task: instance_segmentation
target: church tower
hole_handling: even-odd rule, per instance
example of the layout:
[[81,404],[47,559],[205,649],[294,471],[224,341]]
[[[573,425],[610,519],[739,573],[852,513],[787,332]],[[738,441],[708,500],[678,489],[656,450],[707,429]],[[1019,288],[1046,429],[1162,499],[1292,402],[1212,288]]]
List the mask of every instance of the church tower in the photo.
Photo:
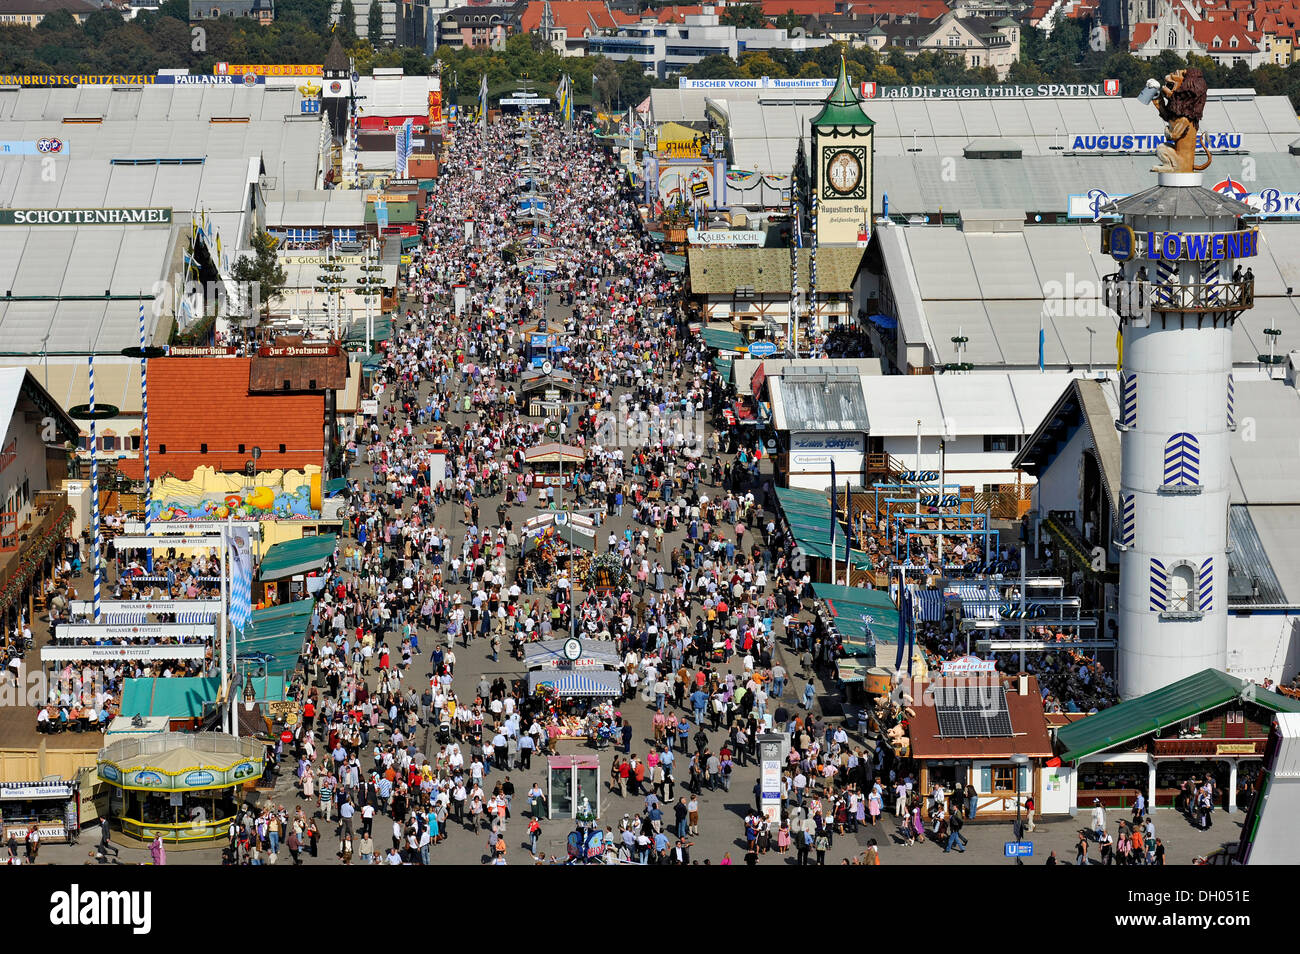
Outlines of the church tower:
[[874,139],[873,132],[874,122],[863,113],[859,99],[849,83],[842,57],[840,71],[835,87],[812,123],[813,151],[813,187],[815,191],[817,215],[817,242],[823,246],[854,246],[859,244],[859,233],[870,229],[874,199],[873,159]]
[[329,119],[331,130],[335,138],[342,138],[349,123],[351,98],[354,94],[352,87],[352,64],[336,35],[323,63],[322,100]]

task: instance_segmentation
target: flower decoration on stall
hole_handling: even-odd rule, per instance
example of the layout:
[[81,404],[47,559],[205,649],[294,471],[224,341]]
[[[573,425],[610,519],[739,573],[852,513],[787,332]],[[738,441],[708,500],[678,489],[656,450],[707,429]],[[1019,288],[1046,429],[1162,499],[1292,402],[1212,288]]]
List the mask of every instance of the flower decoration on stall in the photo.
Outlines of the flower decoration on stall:
[[619,557],[610,553],[605,553],[592,558],[587,569],[586,576],[587,590],[609,591],[624,586],[627,581],[627,573]]

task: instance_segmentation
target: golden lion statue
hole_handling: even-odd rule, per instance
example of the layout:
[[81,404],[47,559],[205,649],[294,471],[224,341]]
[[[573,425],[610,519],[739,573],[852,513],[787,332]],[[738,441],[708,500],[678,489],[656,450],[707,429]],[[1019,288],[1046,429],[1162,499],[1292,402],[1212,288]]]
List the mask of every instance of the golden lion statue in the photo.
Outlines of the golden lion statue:
[[1168,74],[1153,101],[1161,117],[1166,123],[1166,134],[1170,142],[1158,146],[1155,152],[1161,164],[1151,168],[1152,173],[1187,173],[1203,170],[1209,166],[1212,160],[1208,148],[1203,146],[1206,156],[1205,164],[1197,165],[1195,161],[1200,122],[1202,118],[1207,96],[1207,86],[1202,70],[1192,67]]

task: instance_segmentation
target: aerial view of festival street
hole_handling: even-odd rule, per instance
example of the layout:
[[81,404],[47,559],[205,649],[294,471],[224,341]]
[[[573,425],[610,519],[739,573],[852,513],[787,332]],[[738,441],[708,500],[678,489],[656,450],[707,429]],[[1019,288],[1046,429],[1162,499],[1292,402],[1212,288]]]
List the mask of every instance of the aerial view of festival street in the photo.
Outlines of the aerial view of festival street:
[[743,0],[691,6],[632,0],[495,0],[458,7],[427,0],[0,0],[0,761],[0,859],[103,873],[150,866],[570,865],[1246,866],[1300,863],[1300,478],[1300,58],[1295,1]]

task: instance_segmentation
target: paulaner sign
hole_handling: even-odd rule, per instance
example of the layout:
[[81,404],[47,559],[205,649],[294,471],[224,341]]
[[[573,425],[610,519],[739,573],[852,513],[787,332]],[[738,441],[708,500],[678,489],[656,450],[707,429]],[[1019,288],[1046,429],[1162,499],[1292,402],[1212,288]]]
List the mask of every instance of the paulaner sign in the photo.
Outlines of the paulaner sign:
[[173,210],[169,208],[148,207],[144,208],[28,209],[0,209],[0,225],[120,225],[143,224],[171,224]]

